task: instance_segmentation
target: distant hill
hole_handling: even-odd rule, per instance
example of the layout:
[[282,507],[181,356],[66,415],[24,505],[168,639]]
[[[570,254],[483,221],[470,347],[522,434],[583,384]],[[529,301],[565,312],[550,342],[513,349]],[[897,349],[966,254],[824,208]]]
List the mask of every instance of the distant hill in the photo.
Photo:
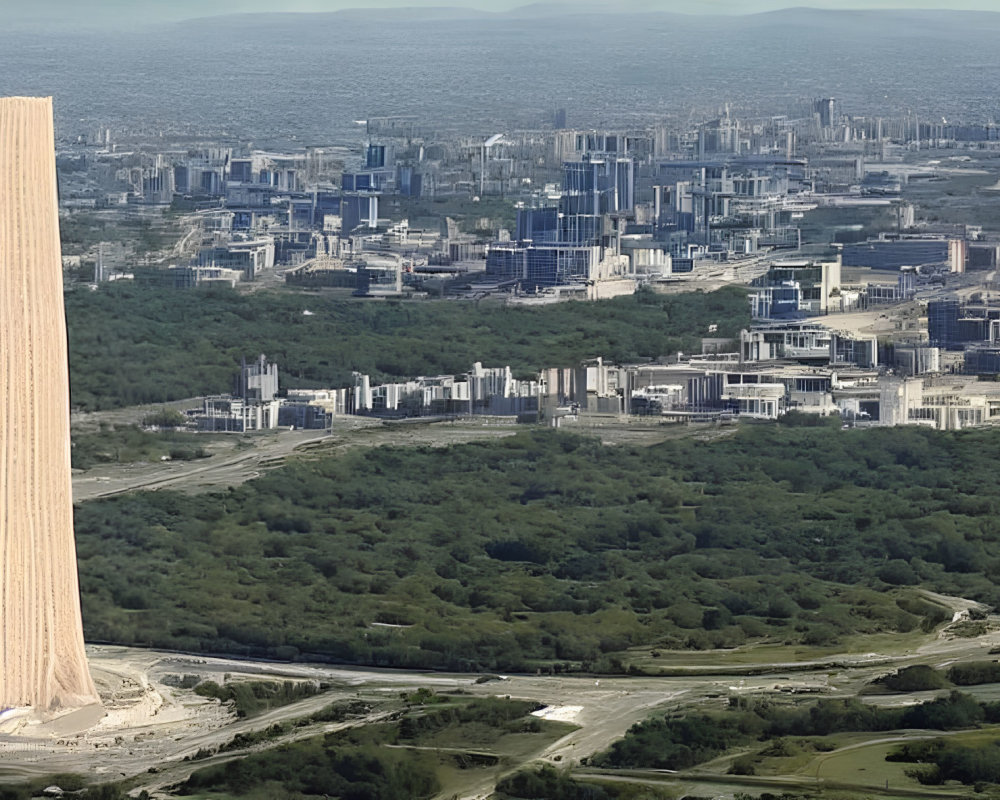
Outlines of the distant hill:
[[[639,14],[676,15],[692,19],[705,19],[711,24],[723,24],[726,19],[739,25],[806,24],[850,25],[862,20],[867,24],[890,20],[897,21],[935,23],[944,19],[949,26],[959,16],[966,16],[964,23],[983,21],[980,16],[999,18],[988,0],[965,0],[965,7],[979,6],[979,10],[924,10],[906,9],[842,10],[806,7],[787,7],[784,0],[716,0],[694,3],[689,0],[584,0],[551,0],[514,6],[515,0],[508,0],[509,7],[494,12],[464,5],[411,0],[412,7],[373,7],[360,4],[360,0],[339,0],[343,3],[358,2],[358,7],[348,7],[321,12],[295,10],[318,4],[309,0],[290,3],[288,12],[273,12],[273,5],[263,0],[216,0],[209,5],[191,0],[181,0],[168,4],[147,0],[104,0],[98,3],[71,5],[61,0],[38,0],[30,4],[12,4],[5,12],[5,26],[29,26],[37,30],[79,28],[102,29],[141,26],[187,21],[252,17],[263,23],[284,17],[307,23],[325,17],[347,20],[433,21],[560,18],[598,15],[616,17]],[[817,0],[825,5],[839,0]],[[330,5],[338,5],[338,0],[328,0]],[[996,19],[986,24],[1000,26]]]
[[328,22],[390,22],[397,23],[410,21],[431,22],[466,20],[487,20],[497,16],[489,12],[454,6],[415,6],[400,8],[354,8],[325,12],[279,12],[271,11],[251,13],[201,15],[178,21],[178,25],[226,24],[255,25],[287,24],[297,26]]
[[[598,32],[610,25],[614,27],[640,27],[650,22],[654,29],[665,27],[703,37],[706,47],[713,47],[715,37],[739,31],[755,31],[808,37],[831,47],[844,44],[845,39],[877,42],[929,36],[942,40],[960,39],[973,48],[983,35],[1000,32],[1000,12],[967,10],[863,9],[841,10],[795,7],[750,13],[721,13],[730,6],[719,5],[720,13],[688,14],[689,4],[648,0],[626,0],[612,10],[601,2],[545,2],[529,4],[498,13],[454,6],[417,6],[402,8],[356,8],[314,13],[272,12],[197,17],[174,23],[182,27],[214,25],[244,29],[277,27],[289,31],[315,26],[335,26],[345,24],[469,24],[473,29],[486,31],[498,24],[511,25],[527,21],[571,26],[568,31],[589,27]],[[649,30],[635,30],[637,46],[640,52]],[[745,46],[752,49],[756,43],[748,42]],[[600,48],[599,37],[593,44]],[[635,18],[646,17],[641,24]]]
[[[651,9],[648,0],[629,0],[612,14],[596,3],[538,3],[496,14],[446,6],[451,0],[434,0],[442,5],[393,10],[359,9],[319,14],[241,14],[146,25],[140,40],[111,30],[58,29],[13,33],[7,19],[0,31],[0,94],[53,94],[59,131],[76,135],[94,126],[156,123],[166,128],[194,126],[209,134],[218,130],[281,149],[302,142],[357,142],[355,120],[387,115],[409,115],[437,133],[464,135],[545,127],[554,108],[566,108],[570,127],[612,127],[661,121],[677,125],[726,105],[743,118],[777,114],[808,116],[815,97],[837,97],[842,112],[857,116],[906,114],[976,123],[1000,119],[996,87],[1000,81],[1000,13],[966,11],[829,11],[801,8],[742,15],[691,15]],[[236,7],[235,2],[204,4],[201,14]],[[184,2],[177,13],[199,13]],[[680,9],[672,0],[656,9]],[[38,8],[48,8],[55,0],[39,0]]]

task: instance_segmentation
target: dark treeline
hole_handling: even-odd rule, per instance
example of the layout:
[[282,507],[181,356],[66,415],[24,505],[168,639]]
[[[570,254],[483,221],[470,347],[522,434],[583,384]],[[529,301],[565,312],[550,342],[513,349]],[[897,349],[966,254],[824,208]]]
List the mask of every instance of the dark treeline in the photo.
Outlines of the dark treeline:
[[904,668],[895,673],[876,679],[872,685],[883,690],[905,693],[942,689],[952,685],[969,686],[991,683],[1000,683],[1000,661],[971,661],[952,665],[945,673],[926,665],[916,665]]
[[589,783],[585,780],[573,780],[569,770],[558,770],[549,764],[533,769],[525,769],[503,778],[497,784],[495,796],[498,800],[628,800],[632,798],[639,800],[668,800],[676,796],[669,789],[619,783]]
[[[57,774],[36,779],[21,785],[12,784],[0,786],[0,800],[33,800],[46,795],[44,790],[54,785],[62,788],[66,796],[84,796],[89,800],[128,800],[131,796],[124,785],[116,784],[103,784],[89,785],[83,777],[73,774]],[[149,793],[143,790],[136,796],[136,800],[149,800]]]
[[957,730],[1000,721],[1000,703],[981,703],[969,696],[954,691],[946,696],[917,705],[903,708],[883,708],[866,704],[855,698],[822,700],[814,703],[795,706],[755,699],[732,698],[731,710],[720,714],[699,714],[676,718],[659,716],[635,725],[608,750],[592,758],[591,763],[599,767],[684,769],[709,760],[733,747],[790,736],[825,736],[836,733],[889,731],[904,729]]
[[916,778],[925,785],[938,785],[952,779],[966,784],[1000,783],[1000,738],[972,743],[949,741],[945,739],[906,743],[886,756],[887,761],[908,762],[926,765],[909,770],[908,774]]
[[226,493],[192,497],[170,492],[141,493],[82,504],[76,518],[86,635],[91,639],[192,650],[420,668],[531,670],[544,663],[618,672],[620,652],[642,643],[668,648],[728,647],[764,637],[827,646],[852,633],[929,629],[951,615],[921,598],[913,583],[994,604],[1000,600],[1000,474],[993,468],[1000,454],[1000,433],[984,430],[947,434],[919,429],[870,430],[753,426],[711,444],[687,438],[644,449],[603,446],[592,439],[539,430],[499,441],[443,448],[379,449],[303,458]]
[[423,713],[408,716],[400,722],[398,735],[400,740],[412,740],[447,729],[472,723],[481,723],[493,728],[508,729],[512,732],[539,732],[543,724],[537,718],[529,716],[530,712],[540,708],[539,704],[530,701],[508,700],[496,698],[484,698],[468,704],[449,704],[445,707],[429,710]]
[[[433,752],[434,737],[447,730],[452,741],[488,747],[512,733],[543,733],[551,737],[550,730],[564,727],[528,716],[534,703],[493,698],[464,699],[443,697],[423,690],[407,698],[409,705],[399,721],[366,725],[344,732],[311,738],[196,771],[180,788],[179,794],[203,796],[207,792],[224,792],[226,796],[277,797],[293,796],[355,798],[370,800],[421,799],[441,791],[437,771],[443,763],[469,769],[473,764],[454,754]],[[385,747],[398,744],[416,747],[412,750]]]
[[866,693],[871,693],[872,688],[890,692],[907,693],[936,690],[948,687],[951,680],[939,671],[927,665],[913,665],[902,669],[874,680],[870,686],[866,688]]
[[253,717],[273,708],[283,706],[320,693],[324,687],[309,681],[293,683],[285,681],[233,681],[220,685],[213,681],[205,681],[198,684],[194,689],[197,694],[231,704],[239,717]]
[[73,406],[89,410],[165,401],[230,390],[241,357],[264,353],[279,365],[281,385],[288,387],[348,385],[353,371],[370,374],[375,381],[466,372],[476,360],[488,366],[510,366],[518,374],[531,374],[543,367],[574,366],[583,359],[599,356],[620,361],[646,360],[682,351],[700,350],[700,336],[707,336],[709,324],[719,325],[713,336],[732,336],[749,323],[749,307],[742,289],[668,296],[647,292],[597,303],[566,303],[540,308],[506,307],[493,303],[361,301],[321,294],[279,292],[239,293],[229,290],[185,291],[140,282],[102,286],[99,292],[79,290],[66,294]]
[[990,683],[1000,683],[1000,663],[993,661],[977,661],[957,664],[949,668],[947,676],[950,681],[957,685],[966,686]]
[[440,789],[433,759],[416,753],[370,745],[343,744],[333,735],[277,748],[245,758],[195,772],[181,788],[180,794],[201,794],[208,790],[223,791],[232,795],[281,796],[354,797],[370,800],[393,800],[406,797],[415,800],[432,796]]

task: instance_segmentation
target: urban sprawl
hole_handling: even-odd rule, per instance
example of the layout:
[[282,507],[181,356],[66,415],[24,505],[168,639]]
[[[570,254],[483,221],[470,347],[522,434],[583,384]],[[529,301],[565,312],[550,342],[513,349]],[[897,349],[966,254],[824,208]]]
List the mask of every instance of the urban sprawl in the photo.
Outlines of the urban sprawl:
[[[465,375],[423,376],[380,386],[358,373],[352,386],[279,392],[278,367],[261,355],[244,364],[229,395],[208,397],[189,413],[191,427],[213,431],[329,427],[338,414],[394,418],[490,415],[562,425],[586,415],[633,415],[683,421],[774,419],[791,412],[840,417],[845,425],[925,425],[948,430],[993,423],[1000,413],[1000,301],[995,282],[1000,252],[1000,230],[926,215],[909,190],[982,173],[976,160],[1000,154],[1000,127],[931,122],[909,115],[856,117],[830,97],[804,104],[798,114],[739,120],[725,108],[705,121],[628,130],[572,130],[563,110],[555,110],[544,129],[459,138],[437,135],[410,117],[371,118],[359,124],[359,142],[268,153],[245,144],[168,141],[148,131],[94,129],[60,144],[59,161],[62,216],[138,220],[155,228],[168,214],[182,223],[180,241],[140,255],[131,244],[101,242],[63,260],[99,289],[105,282],[131,279],[143,263],[175,287],[229,286],[244,289],[278,284],[351,294],[365,302],[434,297],[520,304],[599,300],[640,292],[683,292],[746,285],[753,323],[732,340],[707,327],[699,353],[664,353],[652,363],[617,364],[600,357],[519,380],[503,365],[472,364]],[[1000,184],[982,192],[1000,199]]]

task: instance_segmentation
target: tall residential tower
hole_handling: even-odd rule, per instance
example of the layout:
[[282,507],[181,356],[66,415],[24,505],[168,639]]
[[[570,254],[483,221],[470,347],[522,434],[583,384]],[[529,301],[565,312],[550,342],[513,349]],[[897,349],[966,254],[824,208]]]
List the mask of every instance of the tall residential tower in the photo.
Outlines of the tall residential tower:
[[29,707],[40,712],[99,703],[84,652],[73,523],[70,460],[68,360],[64,311],[51,98],[0,98],[0,710]]

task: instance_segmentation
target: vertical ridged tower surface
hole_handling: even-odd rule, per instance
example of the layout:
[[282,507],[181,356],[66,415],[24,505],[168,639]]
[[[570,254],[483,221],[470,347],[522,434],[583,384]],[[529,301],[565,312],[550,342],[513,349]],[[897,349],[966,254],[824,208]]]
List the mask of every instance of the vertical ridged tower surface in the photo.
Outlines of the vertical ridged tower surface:
[[51,98],[0,98],[0,708],[31,707],[39,712],[99,703],[84,652],[73,525],[70,465],[68,362],[63,297]]

